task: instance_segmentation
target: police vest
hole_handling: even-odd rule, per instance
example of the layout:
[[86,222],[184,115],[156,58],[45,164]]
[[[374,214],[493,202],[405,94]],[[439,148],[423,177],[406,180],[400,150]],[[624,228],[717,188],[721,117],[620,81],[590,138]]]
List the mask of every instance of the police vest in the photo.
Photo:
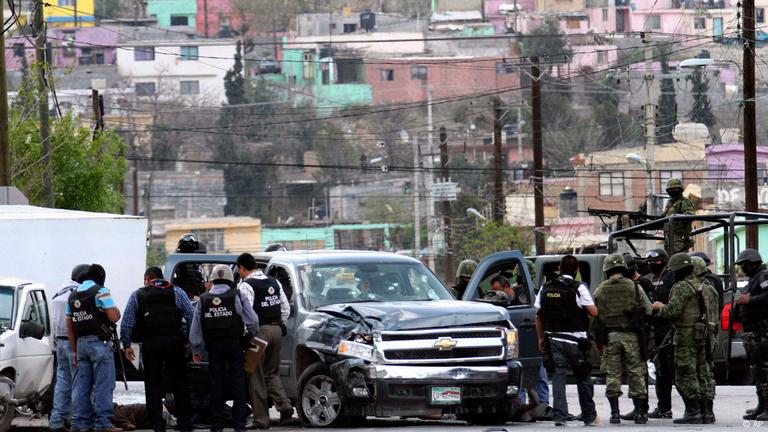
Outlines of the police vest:
[[96,304],[96,298],[98,291],[103,287],[96,284],[87,290],[83,291],[74,290],[70,295],[69,300],[69,305],[74,332],[76,338],[87,336],[97,336],[103,340],[109,340],[111,333],[110,323],[105,313],[98,308]]
[[576,332],[587,331],[589,327],[589,320],[587,312],[577,304],[578,289],[581,284],[575,280],[563,277],[560,277],[547,283],[543,288],[540,295],[540,301],[543,325],[545,331],[552,332]]
[[182,322],[182,315],[181,311],[176,304],[176,296],[174,287],[162,288],[154,286],[148,286],[138,290],[136,296],[138,307],[136,325],[133,335],[138,335],[138,338],[132,337],[136,342],[157,336],[175,336],[181,334]]
[[269,277],[266,278],[249,278],[244,281],[253,288],[254,294],[254,299],[253,308],[257,315],[261,324],[281,323],[281,309],[280,286],[276,279]]
[[213,340],[239,339],[242,338],[244,328],[242,319],[237,312],[235,305],[238,293],[235,289],[231,289],[223,293],[217,294],[205,293],[200,297],[202,317],[201,322],[203,338],[206,343]]
[[631,310],[635,304],[635,284],[632,280],[622,277],[611,277],[603,282],[598,289],[595,298],[599,319],[609,328],[626,328],[629,323],[629,317],[625,312]]
[[685,295],[689,296],[688,300],[681,313],[674,322],[674,327],[679,328],[691,327],[696,323],[700,321],[701,313],[707,311],[701,311],[698,298],[699,293],[697,287],[694,286],[691,280],[686,279],[679,282],[673,287],[672,295]]
[[[761,323],[768,320],[768,306],[760,304],[748,303],[740,306],[739,316],[745,328],[745,331],[753,331],[752,326],[756,324]],[[751,296],[762,294],[768,290],[768,271],[763,270],[750,279],[747,291]]]

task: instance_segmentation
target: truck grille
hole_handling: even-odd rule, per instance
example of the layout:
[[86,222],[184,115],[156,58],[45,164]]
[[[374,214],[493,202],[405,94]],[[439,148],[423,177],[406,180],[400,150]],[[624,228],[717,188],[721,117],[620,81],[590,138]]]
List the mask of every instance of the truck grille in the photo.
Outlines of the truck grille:
[[376,341],[376,345],[381,355],[387,362],[397,364],[432,363],[436,362],[445,363],[457,363],[473,361],[499,360],[504,358],[504,349],[505,329],[499,328],[457,328],[413,331],[400,331],[382,332],[380,340]]

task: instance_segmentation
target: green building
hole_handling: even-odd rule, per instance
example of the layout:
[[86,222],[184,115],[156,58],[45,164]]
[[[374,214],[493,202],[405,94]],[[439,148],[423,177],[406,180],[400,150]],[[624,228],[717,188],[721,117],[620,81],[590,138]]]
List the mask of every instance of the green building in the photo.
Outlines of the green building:
[[390,237],[393,230],[399,226],[395,224],[335,224],[337,225],[301,227],[277,227],[263,226],[262,231],[262,241],[264,249],[269,244],[279,243],[291,250],[314,250],[323,249],[332,250],[336,249],[359,250],[373,249],[380,250],[390,250],[391,246]]
[[196,23],[197,7],[196,0],[147,0],[147,14],[157,18],[159,26],[164,27],[196,27]]
[[[714,251],[714,256],[712,258],[716,266],[713,270],[720,274],[726,273],[724,266],[724,251],[725,243],[723,237],[723,229],[717,229],[710,236],[711,245]],[[765,261],[768,261],[768,225],[758,225],[758,244],[760,254]],[[736,231],[738,237],[737,246],[737,254],[746,247],[745,226],[737,226]]]

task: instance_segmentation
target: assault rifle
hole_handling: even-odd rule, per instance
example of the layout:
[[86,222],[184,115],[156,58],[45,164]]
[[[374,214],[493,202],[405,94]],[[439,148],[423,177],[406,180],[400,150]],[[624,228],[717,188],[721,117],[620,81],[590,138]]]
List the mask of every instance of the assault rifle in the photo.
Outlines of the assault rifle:
[[125,366],[123,358],[124,354],[121,346],[119,337],[117,331],[117,327],[114,325],[110,325],[110,332],[114,350],[117,354],[119,361],[120,367],[122,374],[122,380],[124,384],[126,392],[128,389],[127,378],[125,370]]
[[648,347],[649,342],[648,338],[648,334],[646,326],[646,308],[640,303],[639,286],[638,282],[634,282],[635,292],[635,303],[633,307],[626,312],[629,319],[629,327],[637,334],[641,360],[647,361],[649,356]]
[[588,208],[586,211],[589,215],[599,217],[604,226],[609,227],[611,224],[604,219],[616,217],[616,223],[615,230],[620,230],[652,220],[658,219],[661,217],[646,214],[645,212],[638,211],[632,212],[602,209],[598,209]]

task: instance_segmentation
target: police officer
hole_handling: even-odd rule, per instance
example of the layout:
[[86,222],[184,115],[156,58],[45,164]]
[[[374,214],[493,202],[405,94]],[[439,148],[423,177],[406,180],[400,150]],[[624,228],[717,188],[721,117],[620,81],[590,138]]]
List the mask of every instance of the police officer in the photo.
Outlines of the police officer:
[[149,420],[155,432],[166,432],[166,423],[162,415],[164,364],[170,379],[176,408],[175,415],[178,421],[178,429],[182,431],[192,431],[189,389],[187,385],[185,347],[188,339],[186,329],[193,318],[193,307],[185,292],[164,279],[162,271],[159,267],[150,267],[144,274],[144,287],[132,293],[126,307],[121,326],[121,340],[128,360],[132,361],[136,358],[131,342],[142,342],[146,404]]
[[536,297],[535,305],[537,309],[536,326],[540,351],[549,354],[554,365],[553,386],[553,401],[554,407],[553,418],[557,426],[564,426],[568,417],[568,407],[566,393],[566,374],[569,368],[573,371],[576,379],[582,421],[588,426],[600,424],[593,401],[594,391],[591,376],[590,352],[591,346],[588,333],[590,316],[597,316],[598,311],[585,284],[574,280],[579,270],[578,260],[572,255],[566,255],[561,258],[559,267],[560,275],[557,279],[547,282]]
[[477,264],[475,261],[467,259],[460,262],[456,272],[456,276],[455,283],[451,290],[454,295],[457,299],[461,299],[472,275],[477,268]]
[[624,276],[628,270],[621,254],[610,254],[604,261],[603,268],[606,278],[594,292],[594,297],[598,312],[598,318],[607,331],[607,342],[602,349],[602,366],[606,376],[606,396],[609,400],[611,412],[610,423],[615,424],[620,423],[619,398],[622,394],[621,386],[622,370],[626,369],[629,382],[629,395],[633,400],[635,411],[635,424],[646,424],[648,417],[648,397],[646,383],[647,366],[641,357],[637,331],[632,328],[629,316],[626,312],[635,307],[637,302],[650,313],[650,303],[644,291],[636,287],[633,281]]
[[69,341],[73,351],[77,357],[77,376],[73,390],[73,400],[77,401],[73,411],[72,431],[114,431],[110,418],[114,415],[113,404],[113,394],[115,386],[115,371],[113,347],[111,342],[112,328],[120,319],[120,312],[111,296],[110,290],[104,286],[106,273],[101,264],[90,265],[83,282],[70,294],[66,311]]
[[194,313],[190,334],[194,362],[199,363],[202,359],[202,349],[207,349],[209,361],[209,374],[211,381],[211,400],[213,416],[211,432],[223,432],[224,420],[223,415],[225,407],[224,386],[229,385],[229,393],[233,398],[232,418],[235,432],[244,431],[247,415],[244,364],[244,326],[247,333],[247,340],[251,342],[258,332],[258,320],[251,306],[242,297],[234,285],[234,278],[231,268],[226,265],[218,265],[213,268],[210,278],[213,284],[210,290],[201,296]]
[[713,356],[717,342],[718,324],[720,320],[720,308],[719,304],[720,300],[718,293],[706,276],[711,273],[707,267],[705,260],[699,256],[691,256],[694,268],[694,279],[701,287],[701,292],[706,298],[708,326],[707,343],[706,345],[710,371],[709,383],[704,392],[704,397],[701,402],[702,420],[703,424],[711,424],[716,422],[713,410],[713,404],[716,388],[716,383],[714,375],[714,365]]
[[673,272],[676,283],[673,287],[667,305],[657,301],[653,306],[654,313],[663,318],[673,320],[675,333],[673,341],[675,354],[675,384],[685,403],[685,411],[683,417],[673,420],[674,424],[698,424],[702,422],[700,400],[705,397],[710,378],[709,363],[706,356],[708,325],[706,298],[701,296],[700,287],[693,278],[693,262],[687,253],[682,252],[671,256],[668,269]]
[[[648,414],[650,419],[672,419],[671,405],[672,387],[674,380],[674,350],[672,344],[672,326],[669,320],[662,319],[657,316],[652,318],[654,341],[656,352],[655,366],[656,370],[656,379],[655,390],[658,402],[655,410]],[[650,273],[644,277],[649,280],[654,288],[653,301],[668,302],[670,290],[674,284],[674,276],[667,268],[668,255],[664,249],[653,249],[646,253],[645,257]]]
[[67,432],[66,424],[71,416],[72,396],[72,389],[77,369],[73,362],[73,353],[68,338],[66,312],[69,296],[83,281],[89,267],[89,264],[81,264],[73,268],[70,280],[64,283],[62,287],[53,297],[51,303],[51,318],[53,335],[56,348],[57,360],[56,380],[54,390],[53,407],[49,419],[49,429],[58,432]]
[[711,261],[707,254],[703,252],[694,252],[689,255],[692,257],[699,257],[704,261],[705,265],[705,272],[703,276],[708,282],[716,291],[718,295],[718,300],[719,310],[722,310],[723,304],[724,287],[722,280],[709,269]]
[[745,293],[736,300],[736,310],[734,314],[743,325],[742,339],[752,371],[758,397],[758,407],[750,414],[745,415],[743,419],[764,421],[768,419],[768,407],[766,403],[768,399],[768,347],[768,304],[768,272],[758,251],[754,249],[745,249],[737,257],[736,264],[740,266],[744,274],[749,277],[749,282]]
[[[190,300],[200,296],[205,291],[203,275],[198,264],[193,262],[184,262],[176,266],[174,271],[174,275],[172,279],[174,284],[182,289],[187,295]],[[195,235],[191,233],[187,233],[182,236],[178,242],[176,252],[179,253],[205,253],[205,248]]]
[[[692,227],[690,221],[677,220],[666,224],[664,228],[665,232],[665,248],[670,256],[679,252],[685,252],[694,245],[690,237]],[[664,210],[662,216],[667,217],[675,215],[694,215],[694,205],[690,199],[683,197],[683,182],[678,178],[672,178],[667,182],[666,191],[670,197]]]
[[509,306],[528,305],[530,302],[527,290],[527,285],[518,285],[512,287],[508,278],[501,275],[497,275],[491,279],[491,291],[486,294],[485,298],[489,299],[506,301]]
[[286,323],[290,314],[290,305],[279,280],[264,274],[259,268],[253,256],[247,252],[238,257],[236,264],[242,281],[238,288],[245,302],[252,306],[260,322],[258,337],[268,342],[260,365],[254,373],[250,374],[250,388],[253,413],[253,423],[256,428],[265,429],[269,428],[269,408],[268,397],[273,401],[281,416],[281,423],[285,423],[292,418],[293,410],[279,375],[279,363],[283,337],[286,331]]

